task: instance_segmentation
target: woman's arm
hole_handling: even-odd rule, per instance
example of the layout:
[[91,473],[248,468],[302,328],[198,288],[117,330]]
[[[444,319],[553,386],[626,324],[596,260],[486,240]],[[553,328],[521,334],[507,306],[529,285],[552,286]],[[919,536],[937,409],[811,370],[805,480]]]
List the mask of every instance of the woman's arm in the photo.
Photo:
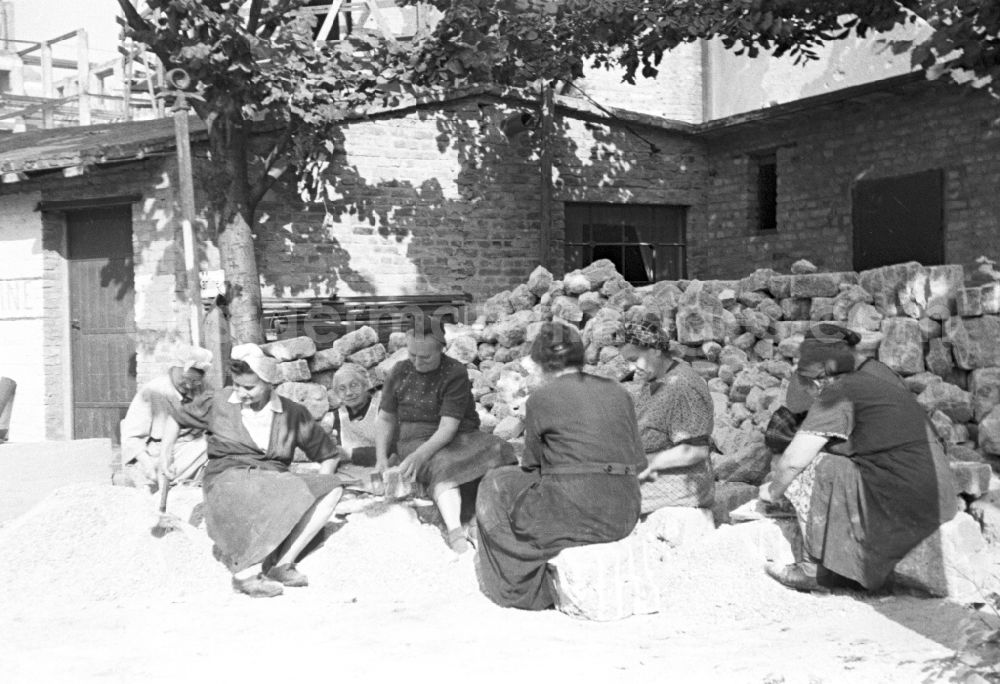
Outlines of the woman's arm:
[[797,475],[809,465],[819,454],[828,441],[828,437],[799,431],[795,436],[792,441],[772,468],[773,480],[760,486],[759,499],[769,502],[774,502],[780,498]]
[[159,445],[160,449],[157,466],[158,474],[165,476],[168,480],[173,478],[174,474],[172,471],[172,456],[176,442],[179,436],[179,425],[172,415],[167,414],[159,417],[161,423],[160,427],[161,431],[161,441]]
[[653,479],[657,471],[693,465],[702,461],[709,457],[709,447],[704,445],[694,445],[686,443],[682,443],[651,454],[647,454],[648,466],[639,476],[639,480]]
[[397,420],[395,415],[384,410],[380,410],[377,419],[375,445],[375,452],[376,470],[383,471],[388,467],[389,450],[394,440],[397,424]]
[[422,464],[441,449],[450,443],[457,433],[460,423],[460,419],[449,416],[441,416],[437,429],[426,441],[404,459],[400,465],[401,475],[406,479],[412,479]]

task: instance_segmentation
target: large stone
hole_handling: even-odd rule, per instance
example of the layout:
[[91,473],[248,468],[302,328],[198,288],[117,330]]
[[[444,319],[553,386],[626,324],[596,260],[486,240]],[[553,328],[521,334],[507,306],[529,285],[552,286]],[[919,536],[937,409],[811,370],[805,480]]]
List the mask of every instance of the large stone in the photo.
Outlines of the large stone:
[[310,370],[315,373],[338,369],[342,366],[346,359],[344,354],[338,349],[330,348],[332,349],[320,350],[308,361]]
[[915,394],[919,394],[923,392],[931,385],[936,383],[943,382],[942,378],[931,372],[926,371],[903,378],[903,382],[908,389]]
[[973,370],[969,376],[969,391],[972,396],[975,420],[980,421],[995,407],[1000,404],[1000,366]]
[[962,461],[957,461],[949,464],[955,479],[957,491],[972,498],[979,498],[988,492],[992,471],[991,467],[985,463]]
[[964,268],[960,265],[940,265],[925,268],[926,280],[924,285],[926,292],[926,300],[924,304],[924,313],[930,318],[940,321],[946,320],[952,316],[957,308],[956,301],[957,293],[962,287],[964,283]]
[[617,620],[633,615],[654,613],[661,610],[662,601],[654,569],[659,552],[637,530],[624,539],[616,542],[566,548],[548,563],[557,610],[572,616],[597,621]]
[[784,338],[779,342],[777,350],[781,355],[787,358],[797,358],[799,355],[799,350],[804,339],[804,335],[800,334],[795,334]]
[[761,339],[773,335],[772,324],[772,319],[765,314],[755,310],[747,309],[740,313],[737,317],[742,327],[748,332],[752,333],[756,338]]
[[785,318],[783,309],[780,304],[773,299],[768,297],[761,301],[757,306],[757,310],[767,316],[774,321],[778,321]]
[[676,315],[677,339],[683,344],[698,345],[710,340],[723,341],[726,333],[726,325],[724,317],[726,312],[721,303],[716,297],[706,292],[698,281],[693,281],[681,297]]
[[922,338],[926,342],[932,339],[940,338],[942,333],[942,328],[941,323],[925,316],[918,320],[918,324],[920,329]]
[[626,283],[626,286],[620,289],[609,297],[607,305],[612,308],[624,311],[640,303],[641,299],[634,288],[629,284]]
[[1000,406],[996,406],[983,418],[979,421],[978,428],[978,445],[981,450],[988,454],[996,456],[1000,456]]
[[719,527],[712,541],[718,543],[727,549],[731,549],[741,557],[753,560],[760,564],[771,563],[782,565],[791,564],[802,558],[803,543],[799,526],[795,519],[785,519],[766,518]]
[[884,317],[873,304],[860,302],[853,305],[849,310],[846,321],[848,327],[857,330],[865,330],[876,331],[880,330]]
[[329,409],[329,402],[326,388],[316,383],[302,382],[286,382],[275,388],[278,394],[285,397],[306,407],[315,420],[320,420]]
[[379,343],[357,351],[347,357],[348,361],[359,365],[367,369],[375,366],[385,360],[387,356],[385,346]]
[[771,279],[779,274],[772,269],[765,268],[763,269],[757,269],[748,276],[739,281],[739,291],[744,292],[765,291],[769,290]]
[[764,437],[762,432],[719,425],[714,428],[712,437],[719,451],[712,454],[713,468],[717,480],[721,482],[743,482],[756,485],[761,484],[770,470],[771,454],[764,444]]
[[894,578],[896,582],[919,589],[935,596],[948,597],[960,603],[980,602],[995,588],[996,582],[992,576],[992,570],[986,542],[976,521],[966,513],[958,513],[954,519],[942,525],[931,535],[912,550],[896,565]]
[[583,313],[576,298],[564,295],[555,297],[552,303],[552,315],[572,323],[578,323],[582,321],[583,317]]
[[794,275],[791,280],[791,296],[807,298],[822,297],[836,297],[839,293],[841,284],[852,284],[857,282],[857,275],[853,272],[829,272],[798,275]]
[[335,349],[341,353],[346,357],[359,350],[367,348],[379,343],[378,334],[371,326],[363,326],[350,332],[339,338],[332,344],[331,349]]
[[563,280],[563,285],[567,295],[579,295],[592,289],[591,282],[584,274],[578,270],[566,274]]
[[982,453],[967,444],[946,444],[946,453],[949,461],[980,462],[984,462],[984,457]]
[[300,336],[298,337],[284,339],[261,345],[261,348],[265,354],[274,358],[280,362],[286,362],[301,359],[307,359],[315,354],[317,350],[316,345],[313,339],[307,336]]
[[618,381],[621,381],[633,372],[630,364],[623,356],[619,356],[606,363],[598,363],[592,370],[593,374]]
[[283,382],[308,382],[311,378],[311,373],[306,359],[297,359],[297,360],[282,362],[277,364],[278,370]]
[[580,295],[578,299],[578,305],[581,311],[587,315],[593,315],[603,307],[607,302],[606,298],[602,296],[599,292],[588,291]]
[[[766,294],[762,292],[752,291],[746,291],[739,294],[737,298],[738,302],[742,305],[749,308],[755,308],[767,298]],[[722,301],[724,305],[726,304],[725,300],[720,296],[720,301]],[[728,292],[731,290],[725,290],[722,292]]]
[[980,297],[983,313],[996,315],[1000,313],[1000,282],[996,281],[994,282],[985,284],[981,286],[981,292]]
[[514,311],[510,298],[510,291],[505,290],[496,294],[489,298],[484,303],[482,312],[486,322],[495,322],[510,314]]
[[511,291],[510,300],[511,306],[515,312],[518,311],[531,309],[537,303],[537,298],[529,288],[527,284],[520,284]]
[[615,272],[615,275],[604,282],[599,288],[599,293],[604,296],[609,298],[624,289],[634,289],[633,286],[620,275]]
[[980,498],[970,503],[968,507],[968,513],[980,524],[983,535],[988,544],[995,545],[1000,544],[1000,490],[995,490],[985,494]]
[[859,304],[872,304],[873,298],[869,292],[858,285],[854,284],[842,284],[840,291],[834,299],[833,314],[834,320],[841,321],[846,321],[852,308]]
[[944,377],[951,373],[954,368],[954,361],[952,356],[951,345],[948,341],[938,338],[928,340],[928,351],[925,359],[927,369],[936,375]]
[[978,287],[972,288],[962,288],[957,292],[956,303],[957,315],[963,317],[971,317],[980,316],[984,314],[982,303],[982,290]]
[[958,367],[967,370],[1000,366],[1000,317],[988,315],[975,318],[951,318],[946,321],[944,327],[944,337],[951,343],[953,356]]
[[617,271],[615,264],[608,259],[597,259],[579,271],[590,281],[590,289],[598,289],[607,281],[620,276]]
[[715,486],[714,502],[712,508],[713,518],[716,525],[728,524],[731,522],[730,515],[731,511],[758,497],[759,487],[742,482],[717,482]]
[[552,273],[543,266],[538,265],[531,273],[528,279],[527,287],[535,296],[540,297],[547,292],[554,279]]
[[763,371],[759,368],[750,366],[743,369],[735,376],[730,392],[730,397],[731,401],[741,402],[745,400],[749,392],[752,387],[758,387],[764,389],[780,385],[780,380]]
[[793,263],[790,270],[793,275],[803,275],[816,273],[818,269],[813,263],[805,259],[800,259]]
[[811,321],[825,321],[834,319],[834,311],[835,299],[827,297],[816,297],[811,300],[811,305],[809,317]]
[[772,277],[769,281],[768,288],[772,297],[778,300],[791,297],[791,280],[793,276],[785,275],[778,275]]
[[395,331],[390,334],[387,343],[387,353],[391,355],[398,350],[404,348],[406,345],[407,336],[405,332],[399,331]]
[[755,344],[753,348],[754,354],[760,359],[765,360],[769,360],[773,358],[776,351],[776,347],[774,341],[770,339],[760,339]]
[[910,318],[894,317],[885,320],[883,326],[884,337],[878,350],[878,360],[884,363],[899,374],[908,375],[924,371],[923,341],[917,321]]
[[496,327],[497,341],[502,346],[511,348],[521,344],[526,341],[528,327],[534,320],[534,313],[528,310],[521,310],[497,322]]
[[381,386],[394,366],[408,358],[408,353],[406,348],[396,350],[373,368],[369,370],[369,376],[374,386]]
[[903,305],[902,301],[910,302],[912,298],[910,293],[913,289],[913,282],[919,280],[926,280],[925,270],[918,262],[908,262],[906,263],[882,267],[860,272],[858,276],[859,284],[873,296],[874,303],[886,316],[911,315]]
[[493,434],[505,440],[511,440],[520,436],[524,430],[524,421],[520,416],[512,414],[501,419],[493,430]]
[[714,532],[715,528],[713,516],[710,509],[689,507],[671,507],[667,506],[654,511],[638,524],[636,531],[637,535],[644,538],[649,545],[665,545],[670,548],[681,548],[699,543]]
[[474,362],[478,355],[478,345],[475,337],[471,335],[460,335],[450,341],[445,353],[451,357],[466,365]]
[[917,397],[917,401],[929,412],[939,410],[946,414],[955,422],[964,423],[973,419],[973,406],[971,394],[960,388],[944,381],[929,384]]

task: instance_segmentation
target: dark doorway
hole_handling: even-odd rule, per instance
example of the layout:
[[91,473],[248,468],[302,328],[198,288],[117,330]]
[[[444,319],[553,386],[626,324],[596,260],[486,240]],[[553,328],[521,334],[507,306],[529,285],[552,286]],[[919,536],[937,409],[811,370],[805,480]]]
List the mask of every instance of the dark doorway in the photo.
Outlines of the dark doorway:
[[944,264],[943,171],[937,169],[910,175],[882,179],[864,180],[857,183],[853,192],[853,268],[857,271],[898,263],[916,261],[926,265]]
[[602,258],[610,259],[625,279],[636,286],[663,280],[673,280],[686,277],[686,221],[687,207],[670,205],[608,204],[590,203],[565,203],[565,267],[567,271],[582,267]]
[[136,365],[134,279],[131,206],[122,205],[66,212],[70,307],[73,393],[73,438],[111,437],[116,444],[120,441],[119,423],[136,391]]

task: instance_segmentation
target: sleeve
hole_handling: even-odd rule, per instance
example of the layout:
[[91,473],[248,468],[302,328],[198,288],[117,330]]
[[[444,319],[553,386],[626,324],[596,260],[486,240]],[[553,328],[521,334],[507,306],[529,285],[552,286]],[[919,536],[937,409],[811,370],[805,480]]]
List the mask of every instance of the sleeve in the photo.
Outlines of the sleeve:
[[667,433],[657,427],[646,425],[642,425],[639,435],[640,441],[644,453],[653,453],[668,448],[673,445]]
[[[209,422],[212,410],[212,406],[217,396],[213,391],[207,390],[185,403],[169,403],[170,413],[181,428],[207,430],[209,429]],[[217,398],[224,401],[225,393],[220,392]]]
[[335,444],[342,445],[342,441],[340,437],[341,430],[340,417],[340,412],[337,408],[332,411],[334,421],[332,428],[332,435],[335,435],[334,440]]
[[530,396],[526,403],[526,409],[524,439],[524,451],[521,458],[521,468],[528,470],[534,470],[540,467],[542,444],[540,431],[538,402],[532,400],[536,397]]
[[661,392],[666,393],[665,419],[669,440],[674,445],[685,443],[699,446],[708,445],[714,422],[714,407],[705,382],[700,378],[687,377],[680,375],[671,379]]
[[823,389],[810,409],[799,429],[800,432],[825,437],[839,441],[847,441],[853,431],[854,425],[854,409],[853,404],[840,385],[832,384]]
[[457,366],[445,377],[441,390],[441,400],[439,410],[439,416],[460,419],[466,416],[472,397],[472,386],[466,369],[462,366]]
[[303,408],[297,408],[296,420],[298,424],[296,432],[297,442],[296,446],[302,450],[311,461],[318,462],[323,462],[338,456],[338,451],[332,438],[312,416]]
[[139,454],[145,449],[152,422],[152,407],[144,387],[132,400],[120,426],[121,431],[122,463],[127,464],[135,460]]
[[391,370],[384,384],[381,395],[381,400],[379,406],[380,410],[390,414],[396,415],[398,411],[398,392],[404,370],[402,363],[397,363]]

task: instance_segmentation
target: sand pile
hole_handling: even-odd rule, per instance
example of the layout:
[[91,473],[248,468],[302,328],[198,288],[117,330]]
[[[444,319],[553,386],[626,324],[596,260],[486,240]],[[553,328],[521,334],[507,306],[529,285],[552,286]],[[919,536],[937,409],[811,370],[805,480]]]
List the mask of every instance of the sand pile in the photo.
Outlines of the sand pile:
[[478,592],[473,570],[472,552],[458,557],[445,545],[438,527],[421,523],[415,510],[407,504],[376,502],[361,511],[349,515],[346,524],[336,530],[324,544],[301,563],[302,570],[309,575],[311,586],[322,586],[337,593],[353,596],[359,601],[404,602],[409,604],[440,601],[444,597],[453,598],[460,594],[473,594]]
[[159,518],[152,499],[137,489],[89,484],[59,489],[29,511],[0,529],[0,605],[11,611],[35,609],[39,604],[59,604],[97,601],[129,603],[187,599],[200,594],[228,589],[229,577],[223,566],[213,559],[210,542],[203,532],[181,523],[180,528],[159,539],[153,537],[149,531]]

